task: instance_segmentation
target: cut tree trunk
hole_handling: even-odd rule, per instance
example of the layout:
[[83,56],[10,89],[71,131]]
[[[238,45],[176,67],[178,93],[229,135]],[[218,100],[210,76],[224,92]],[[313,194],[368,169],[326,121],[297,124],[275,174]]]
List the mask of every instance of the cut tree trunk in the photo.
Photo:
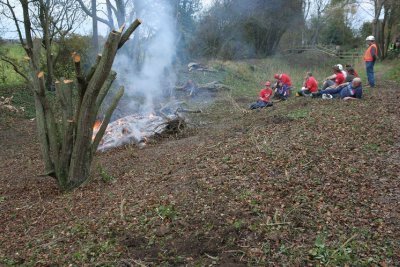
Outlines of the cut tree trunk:
[[124,27],[110,33],[104,46],[102,55],[98,55],[95,63],[86,76],[81,69],[81,57],[74,52],[73,59],[77,80],[78,95],[75,105],[72,90],[73,80],[61,79],[55,83],[57,99],[62,112],[61,117],[57,118],[46,96],[45,81],[44,73],[39,70],[40,40],[34,40],[33,48],[27,48],[27,54],[33,56],[29,58],[30,68],[29,82],[35,98],[36,116],[39,140],[41,145],[41,150],[45,163],[45,174],[55,178],[61,190],[69,190],[75,188],[83,183],[88,179],[94,154],[116,107],[124,92],[123,86],[120,88],[107,112],[100,128],[93,139],[93,127],[100,107],[105,97],[109,91],[117,74],[111,70],[117,52],[129,38],[132,33],[141,24],[140,20],[135,20],[124,33]]

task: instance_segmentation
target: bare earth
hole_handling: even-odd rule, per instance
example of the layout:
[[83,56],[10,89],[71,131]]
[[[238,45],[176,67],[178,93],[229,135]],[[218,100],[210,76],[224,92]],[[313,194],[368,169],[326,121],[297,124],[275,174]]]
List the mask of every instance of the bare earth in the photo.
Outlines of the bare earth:
[[[368,91],[362,101],[347,102],[296,98],[268,109],[246,113],[229,101],[219,100],[219,105],[193,119],[195,127],[175,137],[153,141],[143,149],[131,146],[99,154],[93,168],[92,182],[70,193],[61,194],[51,178],[39,176],[43,170],[35,129],[35,123],[24,119],[8,117],[0,123],[0,265],[64,266],[70,264],[77,266],[206,266],[212,264],[220,266],[298,266],[322,264],[331,265],[365,265],[400,266],[400,88],[394,83],[386,82],[372,91]],[[236,99],[244,107],[251,99]],[[110,182],[104,182],[101,177],[115,178]]]

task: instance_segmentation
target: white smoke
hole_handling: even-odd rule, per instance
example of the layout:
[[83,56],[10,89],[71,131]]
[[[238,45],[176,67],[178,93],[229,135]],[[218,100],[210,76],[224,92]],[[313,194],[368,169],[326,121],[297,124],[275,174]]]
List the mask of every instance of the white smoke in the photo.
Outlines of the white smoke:
[[[118,74],[118,82],[125,86],[125,93],[127,97],[132,99],[131,106],[132,110],[138,111],[138,104],[137,97],[141,98],[139,111],[142,113],[149,113],[154,112],[155,105],[163,96],[167,88],[171,88],[175,85],[176,79],[172,66],[176,53],[176,24],[172,8],[167,1],[140,0],[138,3],[137,17],[141,19],[143,23],[134,34],[139,34],[140,46],[132,46],[141,51],[130,51],[132,53],[120,53],[117,58],[113,67]],[[139,52],[142,58],[139,67],[134,56]]]
[[165,99],[167,90],[175,87],[176,77],[173,67],[173,61],[176,55],[176,22],[169,1],[161,0],[156,1],[150,0],[135,0],[135,6],[136,16],[142,20],[142,25],[134,32],[135,36],[124,47],[117,55],[113,68],[117,73],[117,80],[115,84],[125,86],[125,94],[119,112],[112,117],[116,120],[109,124],[105,135],[98,150],[103,150],[132,142],[139,143],[144,138],[152,136],[156,132],[162,130],[159,126],[164,123],[166,118],[154,115],[161,101]]

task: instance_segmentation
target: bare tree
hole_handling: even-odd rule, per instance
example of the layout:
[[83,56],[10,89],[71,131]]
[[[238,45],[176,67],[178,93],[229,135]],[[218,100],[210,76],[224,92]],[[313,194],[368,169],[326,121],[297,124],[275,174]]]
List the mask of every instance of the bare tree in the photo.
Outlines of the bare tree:
[[[58,57],[57,49],[55,49],[53,44],[59,40],[63,39],[77,27],[83,19],[83,17],[77,5],[67,0],[33,0],[28,2],[30,15],[30,31],[37,36],[41,37],[43,41],[42,45],[45,50],[46,60],[46,87],[50,89],[54,89],[54,65],[57,63]],[[24,40],[20,24],[23,22],[17,16],[18,11],[16,7],[19,2],[23,8],[27,5],[21,1],[0,0],[0,4],[4,9],[3,15],[15,22],[16,28],[20,42],[24,47],[29,40]]]
[[[106,0],[105,2],[107,13],[105,18],[98,15],[98,4],[96,0],[91,0],[91,5],[89,9],[83,0],[75,0],[80,6],[83,12],[88,16],[92,18],[92,27],[93,31],[92,40],[94,51],[96,54],[99,46],[98,35],[98,21],[108,26],[109,29],[111,30],[115,28],[120,27],[125,23],[127,14],[126,6],[129,1],[125,2],[124,0],[113,0],[113,2],[110,0]],[[117,25],[115,25],[114,16],[117,21]]]
[[[62,190],[70,190],[84,183],[88,178],[93,157],[103,136],[112,114],[124,92],[124,87],[120,88],[107,111],[104,119],[97,134],[93,137],[93,128],[99,109],[115,78],[116,74],[111,68],[117,52],[129,39],[134,30],[141,24],[140,20],[136,20],[124,31],[125,27],[111,31],[104,46],[102,54],[97,56],[96,62],[86,74],[81,70],[81,57],[77,54],[73,54],[73,59],[77,80],[78,98],[73,98],[73,80],[61,79],[55,82],[57,101],[62,114],[58,116],[52,103],[49,99],[45,89],[45,76],[41,68],[40,56],[43,40],[32,37],[31,11],[33,3],[28,0],[19,0],[23,15],[22,19],[18,19],[14,7],[5,2],[10,11],[16,19],[15,23],[17,30],[21,35],[21,43],[25,49],[27,64],[22,66],[7,58],[0,58],[13,66],[15,71],[24,78],[34,95],[38,136],[46,170],[45,175],[54,177]],[[20,27],[20,20],[23,24],[23,28]],[[26,34],[22,39],[22,32]]]

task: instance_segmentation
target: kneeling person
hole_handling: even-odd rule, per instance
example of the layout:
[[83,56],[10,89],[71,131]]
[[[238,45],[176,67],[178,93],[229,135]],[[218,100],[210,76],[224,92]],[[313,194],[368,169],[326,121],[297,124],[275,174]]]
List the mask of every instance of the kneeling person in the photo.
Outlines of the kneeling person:
[[259,94],[259,99],[257,102],[250,105],[250,109],[255,109],[268,107],[273,105],[272,101],[271,103],[270,100],[271,95],[272,97],[273,92],[270,86],[271,86],[271,82],[269,81],[268,80],[265,84],[265,88],[262,89]]
[[345,100],[350,100],[361,99],[362,97],[363,92],[361,79],[357,77],[358,78],[354,78],[352,82],[346,83],[343,84],[335,88],[327,89],[316,93],[312,93],[313,97],[319,97],[321,96],[327,98],[339,97]]

